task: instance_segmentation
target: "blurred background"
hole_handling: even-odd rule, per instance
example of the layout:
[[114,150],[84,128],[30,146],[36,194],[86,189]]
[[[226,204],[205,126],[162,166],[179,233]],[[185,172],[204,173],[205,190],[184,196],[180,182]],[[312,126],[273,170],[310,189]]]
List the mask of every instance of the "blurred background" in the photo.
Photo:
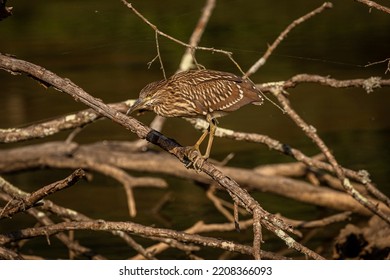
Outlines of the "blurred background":
[[[153,30],[143,22],[119,1],[88,0],[78,1],[9,0],[7,4],[14,7],[12,16],[0,22],[0,51],[40,65],[62,77],[68,78],[92,95],[108,103],[137,98],[140,90],[151,81],[164,79],[157,60],[149,69],[147,63],[156,56],[155,34]],[[327,10],[294,29],[275,51],[264,67],[250,78],[257,83],[280,81],[301,73],[317,74],[340,79],[368,78],[376,75],[389,80],[390,73],[385,74],[387,65],[382,63],[365,68],[366,64],[390,58],[390,16],[353,1],[335,1],[333,9]],[[301,85],[289,91],[293,108],[310,124],[314,126],[342,165],[355,170],[366,169],[381,190],[389,195],[390,153],[389,88],[378,89],[368,95],[362,88],[336,89],[311,84]],[[271,1],[219,0],[199,45],[233,52],[235,60],[246,70],[263,54],[284,28],[294,20],[321,5],[322,1],[288,0]],[[13,76],[2,70],[0,76],[0,128],[22,127],[43,120],[84,109],[84,105],[76,102],[69,96],[41,86],[33,80],[23,76]],[[200,219],[210,222],[225,221],[205,197],[203,190],[186,181],[166,177],[170,184],[169,190],[136,189],[138,215],[134,221],[149,225],[168,226],[147,211],[168,191],[174,191],[174,201],[162,210],[174,228],[184,229]],[[266,134],[312,155],[319,152],[290,119],[268,101],[263,107],[247,106],[234,113],[219,120],[219,126],[240,131]],[[97,174],[93,181],[54,195],[52,199],[62,205],[95,217],[113,220],[129,220],[123,188],[115,181]],[[132,5],[162,31],[187,43],[196,24],[205,1],[168,1],[134,0]],[[217,138],[211,156],[222,161],[232,151],[235,155],[229,165],[250,168],[262,164],[290,161],[290,159],[259,145]],[[312,206],[298,203],[278,197],[260,193],[254,195],[269,212],[279,212],[291,218],[317,218],[323,214]],[[81,144],[105,140],[135,140],[135,136],[110,121],[104,120],[87,127],[74,139]],[[8,180],[28,192],[68,175],[70,170],[42,170],[4,176]],[[162,130],[164,134],[184,145],[192,145],[201,134],[183,119],[169,119]],[[160,50],[167,75],[172,75],[177,70],[184,48],[160,36]],[[197,51],[197,61],[207,68],[240,74],[229,59],[221,54]],[[64,140],[70,132],[64,132],[49,138],[14,144],[1,144],[0,149],[52,140]],[[114,239],[108,254],[121,258],[126,254]],[[1,222],[0,227],[16,228],[18,219],[23,222],[24,217],[16,217],[11,221]],[[138,118],[147,125],[153,118],[154,113],[149,113]],[[55,242],[45,254],[50,257],[55,247]],[[88,238],[88,233],[82,233],[86,242],[97,242]],[[319,244],[327,239],[325,233],[322,239],[312,241]],[[241,234],[241,238],[250,240],[250,235]],[[37,251],[40,247],[40,243],[31,245]],[[272,246],[272,242],[267,242],[264,246]]]

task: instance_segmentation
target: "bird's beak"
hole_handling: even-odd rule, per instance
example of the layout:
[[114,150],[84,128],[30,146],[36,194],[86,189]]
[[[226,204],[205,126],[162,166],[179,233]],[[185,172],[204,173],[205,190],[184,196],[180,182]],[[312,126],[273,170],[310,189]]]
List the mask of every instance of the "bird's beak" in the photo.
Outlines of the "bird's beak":
[[135,111],[142,106],[143,103],[141,99],[137,99],[134,103],[128,110],[126,114],[126,115],[130,115],[131,114]]

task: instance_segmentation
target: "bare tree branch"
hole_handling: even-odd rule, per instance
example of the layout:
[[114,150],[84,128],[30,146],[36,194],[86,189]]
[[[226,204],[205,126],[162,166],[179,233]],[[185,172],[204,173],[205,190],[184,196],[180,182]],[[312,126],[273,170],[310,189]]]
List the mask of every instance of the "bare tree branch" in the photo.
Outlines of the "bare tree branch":
[[[46,211],[55,215],[65,220],[80,221],[93,221],[92,219],[72,209],[62,207],[49,200],[45,199],[40,202],[39,207],[42,211],[32,209],[27,210],[28,213],[33,216],[43,225],[53,224],[52,222],[43,211]],[[5,194],[0,194],[0,198],[6,201],[11,201],[12,199],[18,199],[22,200],[30,195],[22,191],[9,183],[0,177],[0,188]],[[94,253],[89,249],[82,246],[71,241],[63,233],[59,233],[55,236],[71,250],[73,250],[78,253],[94,259],[105,259],[101,255]],[[137,252],[142,255],[147,259],[152,259],[151,255],[145,251],[141,245],[140,245],[126,233],[121,231],[111,231],[112,234],[119,237],[135,250]],[[7,198],[3,196],[7,194]]]
[[192,242],[203,246],[207,246],[251,255],[253,252],[250,246],[241,245],[233,242],[209,237],[205,237],[195,234],[190,234],[173,230],[145,226],[130,222],[113,222],[98,220],[100,221],[88,221],[68,222],[64,222],[46,226],[33,228],[29,228],[5,234],[0,234],[0,244],[5,244],[25,238],[31,238],[39,236],[49,236],[60,232],[72,230],[82,230],[105,231],[119,231],[131,233],[147,237],[154,237],[174,239],[183,242]]
[[256,85],[262,92],[268,92],[275,88],[280,87],[284,89],[293,88],[302,83],[314,83],[335,88],[347,88],[349,87],[362,88],[368,93],[375,91],[373,90],[383,86],[390,87],[390,79],[382,79],[379,77],[372,77],[365,79],[338,80],[333,78],[317,75],[303,74],[299,74],[285,81],[265,83]]
[[390,8],[384,6],[377,3],[373,1],[367,0],[354,0],[356,1],[364,4],[370,7],[370,9],[371,11],[371,8],[375,8],[379,10],[387,13],[390,14]]
[[[12,143],[24,141],[32,139],[41,138],[47,137],[55,134],[65,130],[73,129],[78,127],[82,127],[93,122],[102,117],[95,111],[91,109],[87,109],[78,112],[62,116],[48,121],[44,121],[39,123],[30,125],[26,127],[20,128],[16,128],[0,129],[0,143]],[[134,102],[132,101],[124,101],[124,102],[112,104],[109,104],[109,106],[123,113],[127,111],[129,106]]]
[[308,137],[314,141],[314,142],[325,156],[331,165],[336,175],[339,179],[343,186],[345,190],[349,194],[360,203],[366,207],[371,211],[379,216],[388,223],[390,224],[390,216],[384,212],[375,204],[369,199],[357,191],[353,186],[348,178],[347,178],[343,169],[338,163],[333,155],[328,148],[324,142],[318,135],[315,128],[312,126],[307,124],[292,108],[288,100],[280,89],[275,89],[273,93],[275,95],[285,111],[290,117],[302,130]]
[[[81,169],[78,169],[70,175],[64,179],[51,184],[39,189],[23,199],[23,201],[19,201],[15,204],[8,205],[0,210],[0,219],[9,218],[19,212],[24,211],[32,207],[43,198],[56,192],[72,186],[82,178],[86,176],[85,172]],[[0,187],[4,184],[0,184]]]

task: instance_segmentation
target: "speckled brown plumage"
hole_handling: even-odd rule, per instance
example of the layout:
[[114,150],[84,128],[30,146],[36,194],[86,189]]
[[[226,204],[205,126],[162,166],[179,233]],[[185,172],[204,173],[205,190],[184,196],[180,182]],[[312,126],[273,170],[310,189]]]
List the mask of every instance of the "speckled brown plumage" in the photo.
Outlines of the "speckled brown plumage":
[[[165,80],[154,82],[149,84],[141,90],[139,98],[129,110],[128,114],[138,110],[146,110],[153,111],[157,114],[166,117],[202,117],[207,119],[210,124],[210,134],[209,143],[206,153],[204,157],[208,158],[211,147],[211,144],[215,129],[214,119],[220,117],[236,110],[243,106],[252,103],[260,106],[263,102],[263,98],[260,91],[258,91],[252,82],[230,73],[210,70],[191,70],[178,73]],[[199,149],[199,145],[204,139],[207,134],[207,130],[195,145],[195,149]]]

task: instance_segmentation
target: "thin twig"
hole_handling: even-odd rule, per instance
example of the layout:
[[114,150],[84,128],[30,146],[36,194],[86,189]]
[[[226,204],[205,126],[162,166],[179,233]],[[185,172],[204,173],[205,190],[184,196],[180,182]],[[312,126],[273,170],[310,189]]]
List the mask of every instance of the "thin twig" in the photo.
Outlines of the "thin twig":
[[159,30],[156,25],[153,24],[147,19],[137,10],[135,9],[131,3],[129,3],[125,0],[121,0],[125,6],[126,6],[131,10],[148,25],[156,32],[160,35],[174,42],[187,48],[196,48],[197,50],[201,50],[208,51],[216,53],[221,53],[230,56],[233,53],[213,48],[198,46],[194,47],[165,33]]
[[228,221],[233,222],[234,222],[234,216],[232,216],[230,212],[225,209],[223,205],[222,200],[215,195],[215,185],[212,184],[206,193],[207,198],[211,200],[215,207]]
[[277,38],[268,48],[264,55],[254,64],[251,67],[245,74],[244,77],[248,77],[255,73],[260,67],[264,65],[269,57],[272,53],[287,35],[293,28],[319,13],[323,12],[325,9],[333,7],[332,3],[328,2],[324,2],[321,6],[301,17],[295,20],[289,25],[287,27]]
[[364,67],[369,67],[374,65],[383,63],[387,63],[387,67],[385,71],[385,73],[386,75],[389,71],[390,73],[390,58],[386,58],[386,59],[380,61],[376,61],[371,63],[366,64]]
[[150,68],[154,62],[155,60],[159,58],[158,53],[152,60],[147,63],[148,69],[150,69]]
[[157,33],[161,36],[162,36],[174,42],[187,48],[205,51],[208,51],[214,53],[220,53],[226,55],[236,66],[236,67],[242,71],[238,63],[233,59],[232,52],[225,51],[221,49],[217,49],[213,48],[198,46],[192,46],[165,33],[159,30],[156,25],[153,24],[142,15],[139,11],[135,9],[131,3],[129,3],[125,0],[121,0],[125,6],[126,6],[131,10],[148,25]]
[[333,223],[336,223],[345,221],[349,219],[352,213],[353,212],[347,211],[345,212],[344,212],[329,216],[318,220],[306,221],[301,221],[288,219],[284,217],[282,217],[297,228],[309,228],[324,227]]
[[387,13],[390,14],[390,8],[386,7],[375,2],[370,0],[354,0],[356,1],[364,4],[370,7],[370,9],[371,11],[371,8],[375,8],[379,10]]
[[158,37],[159,35],[157,31],[155,33],[156,48],[157,50],[157,56],[159,60],[160,64],[160,69],[162,70],[164,79],[166,80],[167,79],[165,70],[162,59],[160,51],[160,49]]

